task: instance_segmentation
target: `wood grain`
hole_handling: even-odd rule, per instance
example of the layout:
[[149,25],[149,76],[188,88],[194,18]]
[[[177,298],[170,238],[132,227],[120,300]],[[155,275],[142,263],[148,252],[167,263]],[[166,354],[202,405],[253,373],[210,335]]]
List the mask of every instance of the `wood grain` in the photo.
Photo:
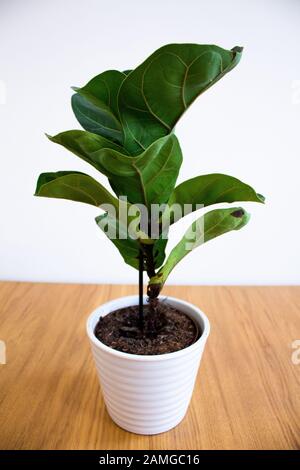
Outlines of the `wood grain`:
[[136,286],[38,284],[37,283],[0,283],[0,339],[7,343],[7,364],[0,366],[0,449],[249,449],[300,449],[300,366],[292,363],[292,342],[300,337],[300,287],[167,287],[163,292],[195,303],[207,313],[212,325],[212,330],[203,359],[190,409],[184,421],[172,431],[156,436],[138,436],[123,431],[111,421],[105,409],[85,331],[85,320],[90,311],[107,300],[136,292]]

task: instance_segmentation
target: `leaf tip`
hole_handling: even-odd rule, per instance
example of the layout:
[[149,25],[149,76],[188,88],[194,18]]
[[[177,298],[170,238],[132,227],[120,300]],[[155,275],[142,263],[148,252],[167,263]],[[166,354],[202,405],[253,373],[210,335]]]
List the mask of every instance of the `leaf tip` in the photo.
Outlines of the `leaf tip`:
[[242,53],[244,48],[241,46],[236,46],[232,48],[231,51],[236,53],[240,53],[240,54]]
[[257,196],[259,200],[259,202],[264,203],[265,203],[265,199],[267,199],[261,194],[257,193]]

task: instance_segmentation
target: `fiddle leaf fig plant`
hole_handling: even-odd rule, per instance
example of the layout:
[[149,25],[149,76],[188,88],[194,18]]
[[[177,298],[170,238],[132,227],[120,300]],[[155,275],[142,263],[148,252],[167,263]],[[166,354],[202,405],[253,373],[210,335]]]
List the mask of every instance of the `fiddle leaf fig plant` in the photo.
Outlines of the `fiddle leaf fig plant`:
[[96,218],[96,222],[118,249],[127,264],[148,274],[149,280],[147,292],[151,299],[157,297],[172,270],[188,253],[201,244],[230,231],[239,229],[246,225],[250,215],[241,207],[218,208],[204,214],[191,225],[165,261],[165,250],[168,239],[169,226],[189,213],[214,204],[242,201],[264,202],[264,197],[256,192],[252,187],[234,177],[222,174],[212,174],[196,176],[175,186],[182,162],[182,153],[174,129],[177,122],[194,100],[236,66],[242,56],[242,48],[238,47],[229,50],[213,45],[183,44],[170,44],[160,48],[135,69],[125,71],[109,70],[98,75],[81,88],[73,87],[75,93],[72,97],[72,110],[84,130],[70,130],[48,137],[51,141],[65,147],[107,177],[114,195],[92,177],[77,171],[62,171],[54,173],[42,173],[38,179],[35,195],[40,196],[67,199],[100,207],[104,212]]

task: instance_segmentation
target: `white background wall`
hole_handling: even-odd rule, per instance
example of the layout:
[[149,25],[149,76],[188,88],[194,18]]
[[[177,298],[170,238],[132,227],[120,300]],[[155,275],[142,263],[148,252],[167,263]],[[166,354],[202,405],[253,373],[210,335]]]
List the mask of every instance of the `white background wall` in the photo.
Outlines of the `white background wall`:
[[[33,197],[36,178],[42,171],[73,170],[85,171],[106,184],[105,178],[87,164],[45,138],[43,132],[54,134],[60,131],[79,127],[70,107],[71,85],[82,85],[95,75],[109,68],[126,69],[135,67],[154,50],[164,44],[174,42],[214,43],[227,48],[242,44],[245,48],[243,58],[239,66],[195,102],[176,128],[183,149],[184,159],[180,181],[196,175],[212,172],[223,172],[237,177],[252,185],[267,198],[267,205],[243,204],[252,214],[252,220],[246,228],[212,241],[185,258],[171,276],[169,282],[212,284],[259,284],[300,283],[299,259],[300,99],[300,2],[296,0],[163,0],[142,1],[138,0],[43,0],[0,0],[0,147],[1,169],[0,199],[1,209],[0,258],[0,278],[10,280],[86,282],[137,282],[136,271],[124,264],[116,249],[95,225],[96,208],[78,203]],[[186,220],[173,227],[171,246],[179,239],[186,225]]]

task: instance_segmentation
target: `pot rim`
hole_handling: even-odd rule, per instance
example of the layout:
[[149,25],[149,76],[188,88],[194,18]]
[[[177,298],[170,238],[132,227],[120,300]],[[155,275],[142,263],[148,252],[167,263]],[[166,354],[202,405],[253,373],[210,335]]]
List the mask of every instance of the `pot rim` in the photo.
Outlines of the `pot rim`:
[[[109,354],[125,359],[133,361],[152,362],[157,362],[165,360],[175,359],[193,352],[193,351],[197,349],[200,343],[205,344],[210,332],[210,323],[206,315],[197,307],[193,304],[178,298],[170,296],[159,296],[159,300],[168,300],[175,301],[178,305],[179,310],[181,305],[193,310],[202,321],[203,325],[201,324],[202,333],[198,340],[191,345],[183,349],[173,352],[164,354],[152,355],[140,355],[128,353],[116,350],[104,344],[95,336],[92,324],[95,317],[99,320],[101,309],[105,308],[105,310],[112,308],[115,310],[118,308],[116,304],[118,300],[125,299],[129,302],[133,302],[132,304],[128,303],[128,306],[138,304],[139,295],[133,295],[129,296],[125,296],[113,299],[99,306],[95,309],[92,312],[87,318],[86,327],[87,334],[92,343],[98,348]],[[145,294],[143,297],[144,301],[148,298]],[[110,309],[108,313],[114,310]]]

